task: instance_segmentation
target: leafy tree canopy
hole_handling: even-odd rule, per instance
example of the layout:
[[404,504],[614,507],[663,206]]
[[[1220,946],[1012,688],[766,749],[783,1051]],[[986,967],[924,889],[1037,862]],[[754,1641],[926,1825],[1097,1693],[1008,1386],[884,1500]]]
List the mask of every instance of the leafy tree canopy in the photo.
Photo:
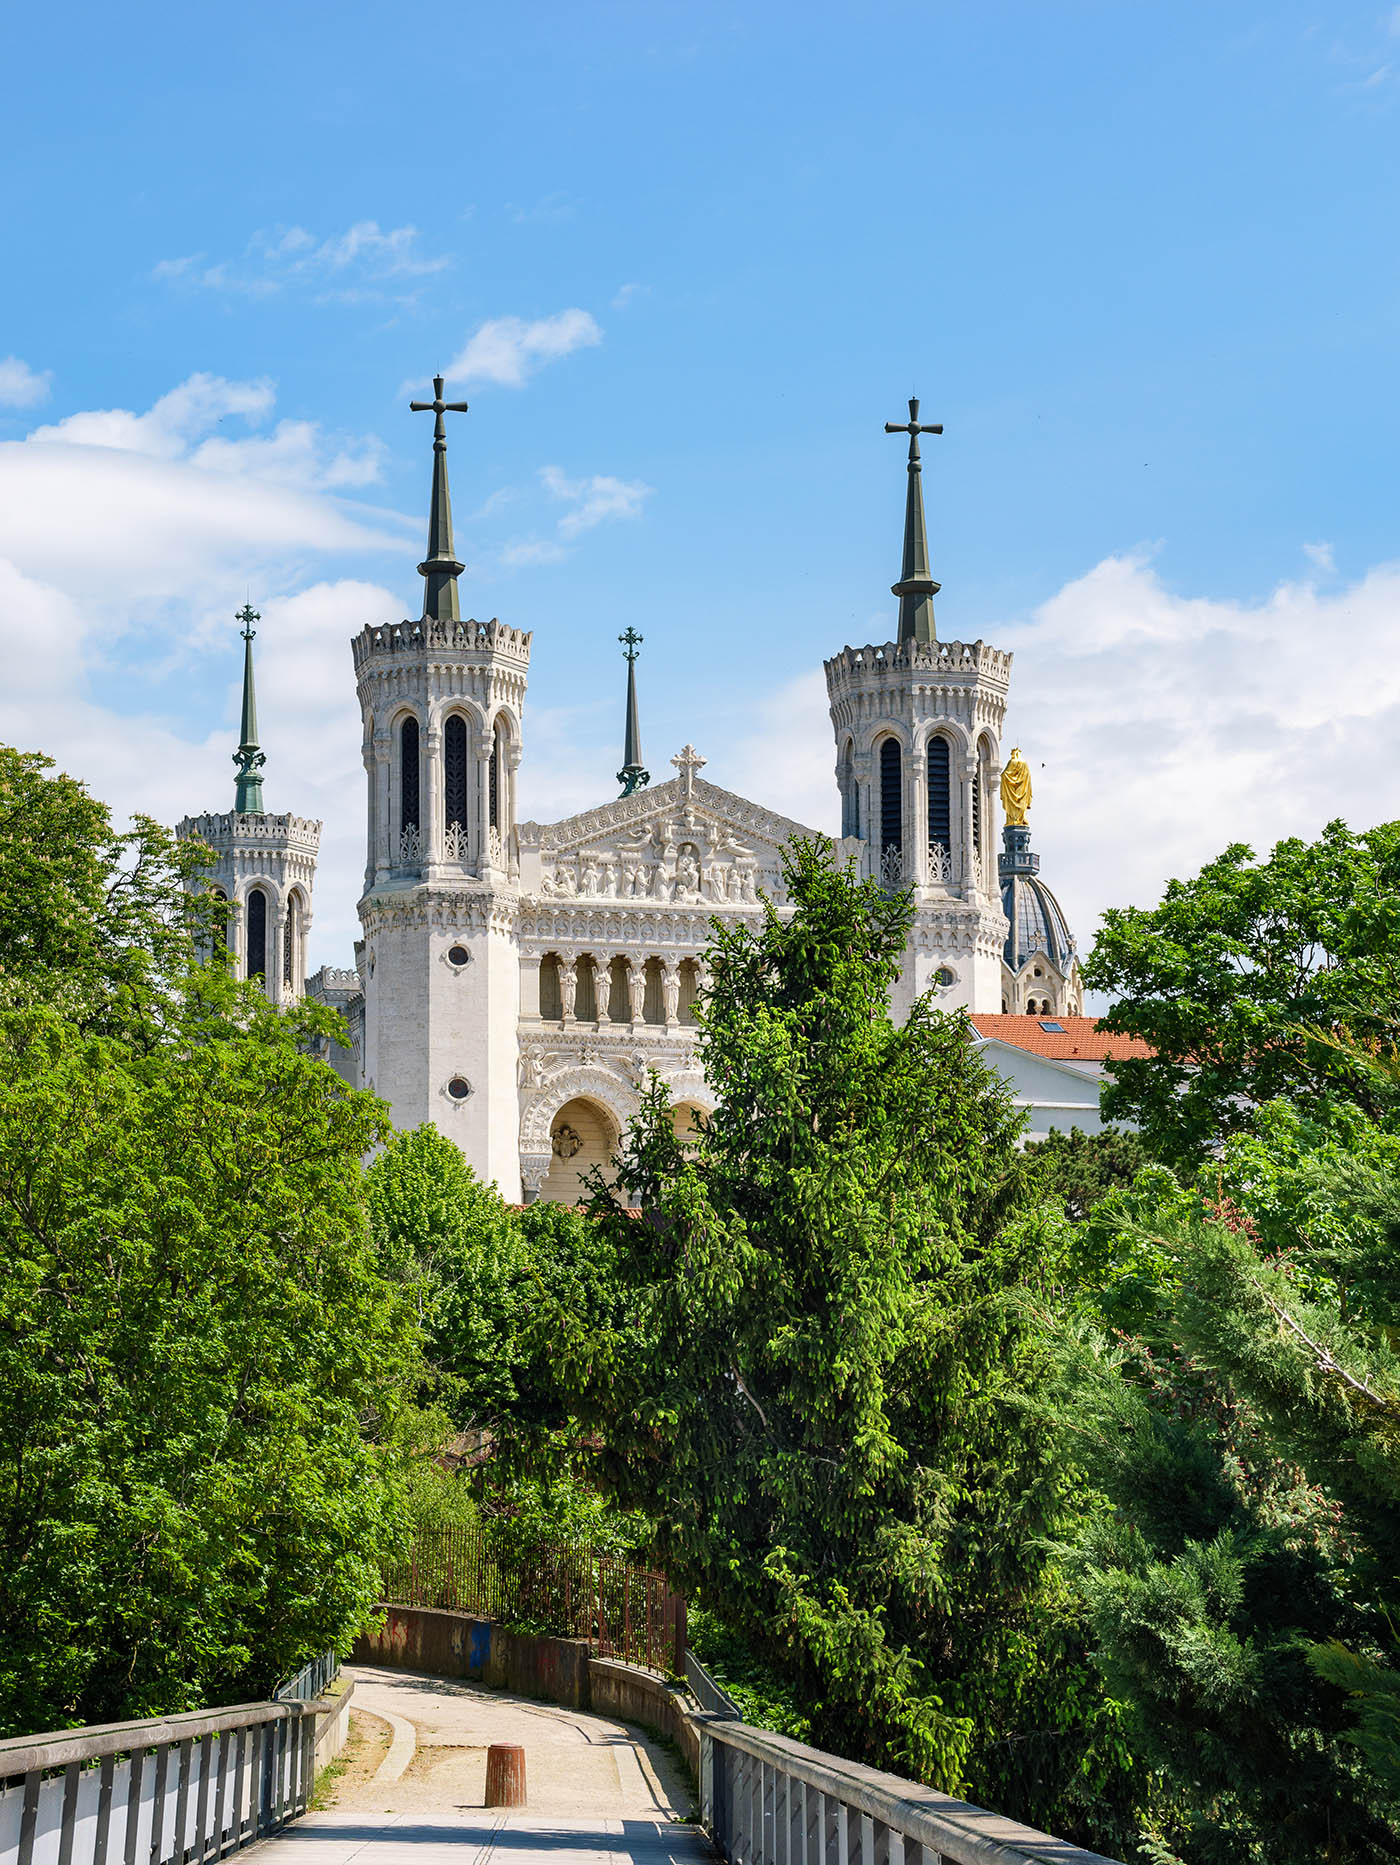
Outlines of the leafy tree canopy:
[[381,1104],[349,1089],[307,1050],[339,1021],[311,1005],[282,1016],[220,965],[201,966],[184,886],[187,856],[150,824],[115,837],[105,810],[39,759],[0,750],[0,1624],[0,1729],[8,1733],[147,1715],[259,1695],[314,1652],[351,1636],[376,1598],[379,1556],[396,1523],[416,1357],[411,1317],[397,1287],[379,1275],[366,1226],[360,1157],[385,1131]]
[[657,1518],[664,1562],[719,1620],[777,1668],[810,1711],[814,1740],[1022,1814],[1082,1826],[1085,1806],[1123,1788],[1111,1714],[1073,1633],[1073,1603],[1048,1568],[1043,1538],[1070,1505],[1074,1485],[1053,1472],[1047,1431],[1018,1401],[1037,1378],[1042,1345],[1024,1296],[1054,1272],[1061,1228],[1028,1205],[1010,1093],[975,1057],[964,1022],[920,1005],[898,1026],[887,1012],[909,925],[910,904],[834,870],[822,845],[795,844],[785,863],[792,918],[768,911],[759,930],[716,926],[700,1044],[718,1106],[697,1136],[678,1140],[659,1085],[624,1143],[620,1177],[639,1219],[597,1181],[591,1210],[615,1250],[622,1308],[611,1324],[580,1328],[563,1306],[541,1312],[541,1334],[601,1434],[615,1493]]
[[1400,823],[1355,834],[1338,820],[1315,843],[1283,840],[1263,862],[1245,845],[1233,845],[1192,880],[1171,882],[1159,907],[1110,909],[1084,971],[1086,984],[1116,999],[1104,1020],[1106,1027],[1140,1036],[1153,1046],[1154,1056],[1118,1062],[1102,1099],[1106,1117],[1136,1124],[1153,1155],[1192,1174],[1201,1158],[1225,1137],[1246,1127],[1254,1109],[1279,1096],[1309,1108],[1340,1094],[1379,1119],[1396,1106],[1396,1094],[1350,1050],[1311,1040],[1303,1029],[1347,1030],[1363,1044],[1393,1031],[1393,1006],[1400,997]]

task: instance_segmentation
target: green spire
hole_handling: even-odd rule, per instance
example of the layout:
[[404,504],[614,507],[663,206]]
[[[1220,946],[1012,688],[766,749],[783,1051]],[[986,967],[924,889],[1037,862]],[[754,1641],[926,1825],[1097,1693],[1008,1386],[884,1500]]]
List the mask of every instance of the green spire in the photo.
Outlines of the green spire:
[[908,474],[902,571],[900,579],[891,589],[900,601],[898,642],[930,643],[937,640],[932,599],[941,586],[931,575],[926,531],[918,437],[920,433],[942,434],[942,425],[918,423],[919,399],[909,398],[909,421],[904,424],[885,423],[885,432],[909,434]]
[[447,621],[460,620],[457,579],[466,566],[454,556],[450,499],[446,457],[445,412],[467,412],[467,402],[448,403],[443,400],[445,377],[435,375],[433,402],[410,402],[411,411],[431,411],[435,414],[433,475],[426,560],[417,567],[426,580],[423,618]]
[[265,763],[265,754],[259,749],[254,681],[252,643],[256,633],[253,626],[261,616],[246,603],[235,619],[243,623],[242,636],[245,646],[240,746],[232,756],[237,768],[235,810],[240,813],[263,813],[261,769]]
[[630,627],[618,640],[624,644],[624,655],[628,664],[623,768],[617,774],[617,781],[623,786],[621,794],[624,798],[650,783],[649,772],[642,766],[640,736],[634,666],[638,650],[643,638]]

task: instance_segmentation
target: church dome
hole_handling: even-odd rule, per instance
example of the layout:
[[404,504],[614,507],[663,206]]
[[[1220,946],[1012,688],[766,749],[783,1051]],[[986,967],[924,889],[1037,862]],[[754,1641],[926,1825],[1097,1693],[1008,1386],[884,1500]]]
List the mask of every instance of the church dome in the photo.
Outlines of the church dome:
[[1034,952],[1043,952],[1062,973],[1067,973],[1076,955],[1075,941],[1056,896],[1039,877],[1039,856],[1029,851],[1030,831],[1026,825],[1008,826],[1003,831],[1005,850],[999,859],[1002,905],[1008,921],[1008,933],[1004,948],[1005,963],[1016,973]]

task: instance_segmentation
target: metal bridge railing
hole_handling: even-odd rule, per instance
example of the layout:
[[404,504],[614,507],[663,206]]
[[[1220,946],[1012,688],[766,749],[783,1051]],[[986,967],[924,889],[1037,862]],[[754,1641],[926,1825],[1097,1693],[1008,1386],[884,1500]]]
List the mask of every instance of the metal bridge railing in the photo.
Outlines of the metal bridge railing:
[[728,1865],[1116,1865],[1115,1861],[938,1792],[713,1713],[699,1716],[701,1815]]
[[685,1655],[685,1676],[689,1691],[702,1712],[742,1720],[744,1715],[738,1705],[688,1648]]
[[272,1693],[273,1701],[307,1700],[322,1697],[340,1671],[340,1656],[332,1649],[309,1661],[291,1678],[276,1688]]
[[306,1810],[312,1792],[317,1714],[333,1706],[314,1699],[260,1703],[0,1741],[0,1865],[182,1865],[203,1865],[255,1841]]

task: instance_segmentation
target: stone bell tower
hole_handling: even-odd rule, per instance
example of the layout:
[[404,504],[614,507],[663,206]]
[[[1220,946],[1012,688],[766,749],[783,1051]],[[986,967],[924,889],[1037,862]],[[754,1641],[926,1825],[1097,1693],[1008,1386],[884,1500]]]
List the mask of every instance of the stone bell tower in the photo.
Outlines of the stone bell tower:
[[517,1045],[519,1008],[518,859],[515,849],[516,785],[531,636],[498,623],[461,619],[457,580],[465,566],[455,558],[446,457],[445,412],[466,412],[467,403],[445,403],[440,375],[431,402],[409,405],[435,414],[433,470],[423,613],[417,621],[367,627],[352,641],[368,784],[368,845],[358,968],[364,995],[363,1081],[390,1103],[395,1126],[406,1129],[430,1120],[457,1144],[475,1171],[510,1200],[519,1199]]
[[884,644],[845,648],[825,664],[846,847],[857,852],[860,872],[892,890],[912,887],[916,913],[894,1009],[899,1014],[930,988],[940,1006],[994,1012],[1002,1006],[1002,951],[1007,932],[997,876],[995,808],[1000,772],[1000,740],[1013,657],[984,643],[939,642],[935,630],[933,598],[941,586],[931,575],[921,477],[919,434],[942,434],[941,425],[919,423],[917,399],[910,399],[907,423],[887,423],[885,431],[909,436],[902,571],[891,592],[899,599],[898,638]]
[[269,813],[264,809],[262,770],[267,759],[259,744],[252,645],[260,615],[247,604],[237,616],[245,645],[239,749],[232,756],[237,768],[234,810],[183,818],[176,828],[177,838],[198,840],[212,850],[215,858],[206,872],[207,883],[231,905],[228,936],[236,976],[259,982],[273,1004],[288,1005],[304,994],[307,939],[311,923],[313,887],[322,824],[288,814]]

